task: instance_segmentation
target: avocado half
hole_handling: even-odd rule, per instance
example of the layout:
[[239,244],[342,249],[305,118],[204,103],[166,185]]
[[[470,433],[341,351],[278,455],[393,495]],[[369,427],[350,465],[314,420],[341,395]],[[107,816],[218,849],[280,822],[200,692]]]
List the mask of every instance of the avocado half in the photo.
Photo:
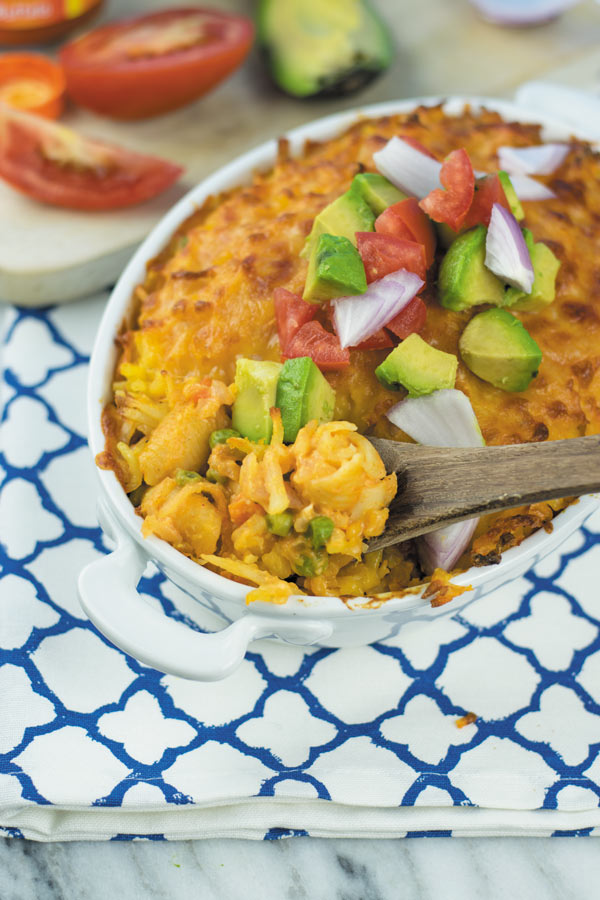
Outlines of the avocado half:
[[342,95],[357,91],[382,73],[390,64],[393,58],[393,46],[387,28],[367,0],[260,0],[257,21],[258,42],[266,58],[270,74],[277,85],[288,94],[301,98]]

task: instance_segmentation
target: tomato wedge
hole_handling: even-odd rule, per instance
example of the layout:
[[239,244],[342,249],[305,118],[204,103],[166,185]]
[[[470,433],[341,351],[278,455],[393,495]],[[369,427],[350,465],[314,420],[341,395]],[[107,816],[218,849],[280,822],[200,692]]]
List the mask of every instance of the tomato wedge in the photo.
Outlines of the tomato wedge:
[[383,234],[375,232],[356,232],[358,250],[364,265],[367,283],[370,283],[400,269],[405,269],[416,274],[425,282],[426,276],[425,248],[422,244],[412,241],[402,240],[389,234]]
[[498,203],[510,212],[510,207],[498,174],[483,176],[475,182],[475,188],[473,200],[470,208],[464,221],[463,228],[467,229],[479,224],[489,225],[493,204]]
[[474,197],[474,176],[472,164],[466,150],[460,149],[451,152],[443,162],[440,173],[440,180],[445,190],[435,189],[420,201],[419,205],[434,221],[447,224],[456,231],[462,227]]
[[427,309],[425,304],[420,297],[414,297],[400,313],[386,325],[386,328],[393,332],[399,338],[404,339],[413,333],[419,333],[423,328],[425,324],[427,316]]
[[32,53],[9,53],[0,56],[0,102],[14,108],[23,110],[51,119],[58,118],[63,110],[65,87],[65,78],[61,67],[44,55]]
[[175,182],[182,172],[181,167],[162,159],[127,150],[114,145],[84,138],[73,131],[58,124],[27,113],[14,111],[5,106],[0,108],[0,176],[18,190],[43,203],[80,210],[104,210],[135,205],[155,196]]
[[252,22],[246,18],[200,7],[169,9],[108,24],[93,30],[63,47],[60,52],[60,59],[65,72],[68,91],[76,102],[101,114],[120,119],[140,119],[160,114],[180,107],[203,95],[235,70],[243,61],[251,46],[254,32]]
[[298,295],[284,288],[279,287],[274,290],[274,303],[280,346],[283,353],[298,330],[306,323],[315,317],[317,310],[317,306],[306,302]]
[[435,230],[429,218],[420,207],[416,198],[406,198],[406,199],[390,206],[381,213],[374,223],[376,232],[387,234],[406,240],[414,241],[425,246],[426,263],[428,269],[434,261],[437,240]]
[[337,336],[326,330],[320,322],[313,320],[302,325],[291,340],[283,354],[284,358],[292,358],[310,356],[318,367],[324,371],[334,370],[347,367],[350,363],[350,354],[348,349],[342,349]]

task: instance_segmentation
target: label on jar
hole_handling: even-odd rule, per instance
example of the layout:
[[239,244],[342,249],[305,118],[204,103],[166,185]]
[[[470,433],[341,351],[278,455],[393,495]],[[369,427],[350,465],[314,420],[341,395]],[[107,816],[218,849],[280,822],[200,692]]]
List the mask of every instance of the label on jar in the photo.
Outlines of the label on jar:
[[43,27],[81,16],[97,4],[99,0],[0,0],[0,28],[19,30]]

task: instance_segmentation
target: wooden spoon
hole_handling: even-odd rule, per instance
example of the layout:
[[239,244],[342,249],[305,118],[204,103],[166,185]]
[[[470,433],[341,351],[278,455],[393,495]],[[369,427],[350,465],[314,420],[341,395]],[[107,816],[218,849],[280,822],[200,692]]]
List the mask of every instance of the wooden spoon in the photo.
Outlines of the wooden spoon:
[[369,439],[381,456],[388,473],[396,472],[398,477],[398,492],[390,507],[390,515],[384,533],[369,541],[369,550],[385,547],[468,518],[540,501],[584,494],[600,490],[600,434],[585,437],[541,443],[532,443],[475,448],[440,448],[373,438]]

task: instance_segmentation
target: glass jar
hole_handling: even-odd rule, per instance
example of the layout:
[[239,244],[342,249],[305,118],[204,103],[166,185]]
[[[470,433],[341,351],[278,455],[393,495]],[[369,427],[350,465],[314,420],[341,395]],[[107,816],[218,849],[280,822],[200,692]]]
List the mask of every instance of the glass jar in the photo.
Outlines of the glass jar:
[[33,45],[51,42],[60,39],[92,17],[102,4],[102,0],[0,0],[0,46]]

